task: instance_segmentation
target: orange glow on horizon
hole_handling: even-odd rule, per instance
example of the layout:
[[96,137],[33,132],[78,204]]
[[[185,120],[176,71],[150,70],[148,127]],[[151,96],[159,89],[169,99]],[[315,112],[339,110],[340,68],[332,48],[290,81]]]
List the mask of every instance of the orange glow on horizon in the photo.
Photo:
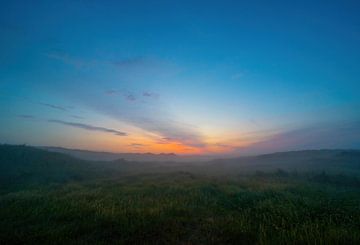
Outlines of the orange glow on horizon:
[[[228,137],[207,137],[202,139],[203,145],[198,146],[194,143],[190,142],[182,142],[175,140],[164,139],[164,137],[158,135],[141,132],[136,132],[126,137],[113,136],[106,134],[79,134],[76,140],[70,140],[54,142],[53,146],[64,146],[64,142],[67,148],[83,149],[95,151],[100,151],[122,153],[152,153],[156,154],[165,153],[172,153],[182,155],[222,154],[225,154],[233,152],[237,149],[247,147],[264,139],[258,136],[257,134],[255,138],[244,134],[242,138],[229,139]],[[74,132],[68,131],[72,136],[77,134]],[[65,134],[64,139],[70,138],[69,135]]]

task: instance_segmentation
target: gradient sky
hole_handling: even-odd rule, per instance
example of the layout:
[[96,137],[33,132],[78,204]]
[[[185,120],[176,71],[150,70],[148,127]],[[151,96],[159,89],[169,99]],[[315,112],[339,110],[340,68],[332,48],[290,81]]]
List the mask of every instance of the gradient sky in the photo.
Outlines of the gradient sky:
[[332,148],[360,148],[360,1],[141,1],[118,1],[73,0],[69,1],[0,1],[0,143],[42,145],[120,152],[172,152],[182,154],[247,154],[289,150]]

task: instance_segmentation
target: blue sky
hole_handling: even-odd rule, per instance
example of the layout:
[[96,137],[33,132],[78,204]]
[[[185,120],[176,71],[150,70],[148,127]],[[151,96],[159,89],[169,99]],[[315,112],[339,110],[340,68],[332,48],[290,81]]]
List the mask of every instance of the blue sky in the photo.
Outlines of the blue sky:
[[4,143],[57,146],[123,152],[173,152],[187,154],[241,154],[288,150],[328,148],[360,148],[360,142],[360,44],[360,3],[355,1],[107,1],[15,1],[3,2],[0,13],[0,141]]

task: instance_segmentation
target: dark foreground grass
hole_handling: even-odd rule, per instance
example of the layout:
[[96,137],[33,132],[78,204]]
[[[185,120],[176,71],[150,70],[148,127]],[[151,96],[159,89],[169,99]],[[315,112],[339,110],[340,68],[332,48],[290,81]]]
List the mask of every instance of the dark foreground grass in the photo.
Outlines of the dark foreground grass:
[[360,193],[357,186],[320,183],[303,178],[264,176],[242,177],[229,179],[223,178],[213,178],[184,173],[169,173],[165,174],[152,174],[124,177],[114,180],[87,182],[74,182],[8,192],[0,196],[0,244],[360,244]]

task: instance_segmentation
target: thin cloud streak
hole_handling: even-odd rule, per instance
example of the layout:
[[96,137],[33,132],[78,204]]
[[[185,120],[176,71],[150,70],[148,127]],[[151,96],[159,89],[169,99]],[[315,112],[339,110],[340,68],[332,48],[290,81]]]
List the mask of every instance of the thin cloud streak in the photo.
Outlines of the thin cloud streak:
[[110,90],[106,90],[105,93],[108,96],[121,96],[124,100],[129,102],[133,102],[137,100],[137,96],[132,92],[120,91],[122,90],[108,89]]
[[106,90],[105,93],[105,94],[110,96],[115,95],[119,92],[118,91],[113,89],[108,89],[110,90]]
[[147,91],[142,93],[143,97],[146,97],[154,99],[158,99],[159,98],[159,94],[153,92],[149,92]]
[[77,119],[84,119],[84,117],[76,115],[70,115],[70,117]]
[[16,115],[20,118],[27,119],[35,119],[35,116],[31,115],[30,115],[20,114],[22,115]]
[[56,60],[58,60],[66,64],[79,68],[89,65],[92,62],[77,58],[76,58],[72,56],[65,52],[55,51],[51,52],[45,53],[45,57],[46,56],[49,58]]
[[67,111],[67,108],[66,108],[62,106],[52,104],[39,102],[38,104],[46,107],[54,109],[63,111]]
[[110,133],[119,136],[127,136],[128,134],[124,132],[116,130],[103,127],[95,126],[87,124],[71,122],[69,122],[61,120],[50,119],[46,122],[60,124],[77,128],[79,128],[91,131],[97,131],[101,132]]
[[136,101],[136,99],[135,95],[129,93],[129,94],[124,95],[124,99],[127,101],[132,102]]
[[140,148],[148,146],[147,144],[135,143],[133,143],[131,144],[128,145],[135,148]]

